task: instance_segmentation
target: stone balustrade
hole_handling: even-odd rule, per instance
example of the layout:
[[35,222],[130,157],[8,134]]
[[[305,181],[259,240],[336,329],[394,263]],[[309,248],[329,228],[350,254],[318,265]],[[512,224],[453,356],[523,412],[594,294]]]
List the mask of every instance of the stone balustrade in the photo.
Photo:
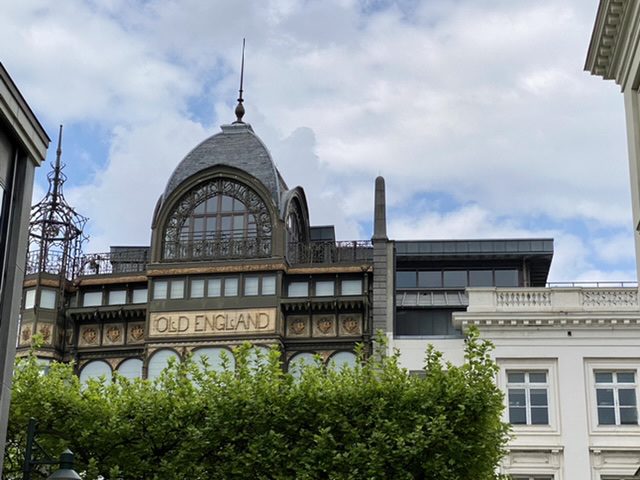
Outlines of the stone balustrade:
[[572,287],[570,288],[468,288],[469,302],[468,312],[576,312],[599,311],[640,311],[638,300],[638,288],[626,287],[614,288]]

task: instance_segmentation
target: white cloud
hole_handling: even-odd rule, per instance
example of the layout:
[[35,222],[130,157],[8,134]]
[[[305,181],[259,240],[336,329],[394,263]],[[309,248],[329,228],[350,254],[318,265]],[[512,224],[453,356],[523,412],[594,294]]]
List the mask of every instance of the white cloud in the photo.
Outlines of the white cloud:
[[[495,0],[376,2],[349,0],[280,0],[250,1],[154,0],[145,2],[77,0],[52,4],[44,0],[9,2],[0,18],[0,55],[38,115],[51,124],[61,119],[98,125],[101,131],[110,132],[108,158],[97,162],[94,178],[70,178],[70,199],[93,220],[91,248],[148,241],[151,212],[170,172],[190,148],[216,130],[212,125],[231,121],[238,80],[240,38],[247,36],[246,118],[265,141],[290,185],[302,184],[307,191],[313,223],[336,223],[339,238],[369,235],[358,226],[371,220],[374,176],[385,175],[392,210],[411,214],[390,219],[390,231],[407,238],[440,232],[439,237],[557,235],[554,275],[606,274],[606,268],[594,265],[586,251],[613,270],[627,257],[606,243],[625,244],[613,234],[600,234],[597,241],[577,237],[570,224],[587,221],[597,231],[631,229],[622,101],[616,87],[581,71],[598,2],[592,0],[587,9],[583,0],[523,2]],[[427,211],[428,205],[415,205],[412,200],[425,192],[444,192],[464,207],[457,212]],[[549,218],[568,227],[547,231],[537,218]],[[425,228],[404,218],[420,218]]]

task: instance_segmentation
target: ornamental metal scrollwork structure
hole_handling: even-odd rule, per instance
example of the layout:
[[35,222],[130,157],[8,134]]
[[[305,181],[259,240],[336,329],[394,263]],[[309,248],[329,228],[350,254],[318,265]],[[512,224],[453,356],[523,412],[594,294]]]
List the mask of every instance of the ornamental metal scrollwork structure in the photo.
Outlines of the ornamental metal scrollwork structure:
[[263,257],[270,257],[272,250],[272,225],[269,210],[259,195],[252,189],[246,185],[227,178],[217,178],[195,187],[182,197],[169,215],[164,229],[162,256],[163,260],[220,259]]

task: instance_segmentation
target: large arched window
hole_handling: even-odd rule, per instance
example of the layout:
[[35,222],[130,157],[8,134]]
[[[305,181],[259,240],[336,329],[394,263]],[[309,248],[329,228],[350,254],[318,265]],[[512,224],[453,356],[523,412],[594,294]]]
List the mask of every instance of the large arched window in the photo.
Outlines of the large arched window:
[[269,212],[265,204],[256,192],[247,186],[229,179],[214,179],[191,190],[182,198],[170,215],[165,228],[163,254],[163,259],[238,258],[270,256],[272,227]]

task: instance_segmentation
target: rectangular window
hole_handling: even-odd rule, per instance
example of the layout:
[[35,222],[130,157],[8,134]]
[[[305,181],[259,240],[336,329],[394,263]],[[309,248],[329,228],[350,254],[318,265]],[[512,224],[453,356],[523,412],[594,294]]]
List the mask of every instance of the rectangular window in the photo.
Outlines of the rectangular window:
[[415,288],[417,285],[417,275],[415,271],[396,271],[396,288]]
[[451,288],[461,288],[467,286],[467,270],[454,271],[443,271],[443,286]]
[[208,281],[207,296],[210,297],[220,297],[222,293],[221,288],[222,281],[218,278],[214,278],[216,279],[209,279]]
[[154,283],[154,287],[153,298],[156,299],[165,299],[167,298],[168,286],[168,282],[166,281],[157,281]]
[[418,273],[418,286],[422,288],[442,288],[442,271],[422,271]]
[[341,283],[341,295],[362,295],[362,280],[343,280]]
[[334,281],[317,281],[315,284],[315,296],[334,296]]
[[493,270],[469,270],[469,286],[474,287],[490,287],[494,285],[493,274]]
[[519,286],[519,276],[517,270],[495,270],[495,287],[515,287]]
[[114,290],[108,292],[108,304],[111,305],[118,305],[125,304],[126,302],[126,290]]
[[191,280],[190,289],[190,298],[204,298],[205,280],[201,279],[196,280]]
[[262,295],[275,295],[276,291],[276,275],[266,275],[262,277]]
[[509,423],[516,425],[549,425],[549,410],[548,393],[549,389],[548,376],[548,372],[543,370],[537,371],[530,371],[506,370]]
[[26,309],[30,309],[35,307],[35,289],[30,289],[25,291],[24,298],[25,296],[24,304],[24,308]]
[[173,299],[179,299],[184,298],[184,280],[173,280],[169,283],[171,284],[170,293],[170,298]]
[[40,299],[40,307],[44,309],[55,309],[56,305],[56,291],[52,289],[42,289]]
[[147,288],[142,289],[138,288],[139,289],[134,289],[132,292],[132,303],[137,304],[142,303],[146,303],[148,299],[148,292]]
[[85,292],[83,296],[83,306],[85,307],[94,306],[98,306],[102,305],[102,294],[101,290],[96,292]]
[[244,278],[244,296],[255,296],[259,294],[259,277],[255,276],[248,276]]
[[594,371],[595,380],[598,421],[598,425],[638,425],[638,417],[636,393],[637,388],[635,371]]
[[459,336],[461,332],[455,329],[452,323],[452,310],[428,309],[417,309],[415,310],[398,310],[396,314],[396,334],[400,336]]
[[291,282],[288,287],[288,297],[304,297],[308,296],[308,282]]
[[232,277],[228,277],[230,278],[225,278],[224,285],[224,296],[237,296],[238,294],[238,278]]

